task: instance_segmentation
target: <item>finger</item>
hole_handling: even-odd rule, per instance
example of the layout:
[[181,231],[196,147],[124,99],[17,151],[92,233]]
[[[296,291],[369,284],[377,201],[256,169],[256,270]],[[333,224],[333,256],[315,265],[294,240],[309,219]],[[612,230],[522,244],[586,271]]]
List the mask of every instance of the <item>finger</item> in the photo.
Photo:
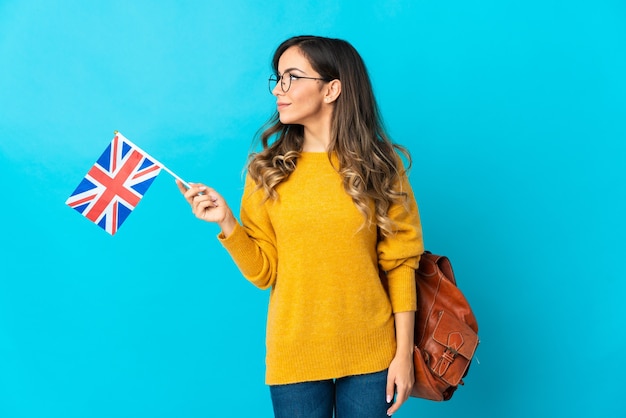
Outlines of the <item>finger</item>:
[[408,398],[407,394],[403,391],[397,394],[396,399],[393,405],[388,409],[387,414],[390,416],[397,412],[402,405]]
[[196,196],[198,195],[202,195],[205,190],[206,190],[206,186],[200,183],[190,183],[190,188],[186,190],[184,194],[185,198],[191,203],[192,199]]
[[184,195],[188,189],[187,188],[180,180],[176,179],[175,181],[179,190],[180,190],[181,194],[183,194]]
[[194,212],[197,214],[202,214],[212,209],[217,208],[218,205],[211,199],[205,196],[201,198],[196,197],[193,203]]
[[196,216],[197,217],[203,219],[211,210],[215,208],[214,204],[209,200],[204,200],[206,201],[194,202],[193,212]]
[[218,207],[219,206],[218,201],[220,197],[214,190],[210,190],[212,191],[207,192],[207,196],[208,196],[210,201],[214,204],[214,207]]
[[219,194],[215,189],[202,185],[203,186],[199,189],[200,191],[199,195],[201,195],[208,196],[211,201],[215,204],[215,207],[219,206],[218,201],[223,200]]
[[388,376],[387,380],[386,391],[386,401],[388,404],[392,402],[394,397],[395,391],[395,384],[394,380],[395,380],[392,376]]
[[205,209],[209,207],[214,207],[214,199],[212,199],[210,195],[204,194],[196,194],[192,199],[191,204],[194,209],[198,209],[201,205],[203,209]]

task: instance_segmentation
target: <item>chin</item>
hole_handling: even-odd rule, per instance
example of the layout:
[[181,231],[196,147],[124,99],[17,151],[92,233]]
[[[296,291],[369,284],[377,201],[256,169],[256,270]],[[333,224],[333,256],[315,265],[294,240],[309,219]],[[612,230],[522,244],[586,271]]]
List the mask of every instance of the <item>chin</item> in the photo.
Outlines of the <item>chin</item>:
[[281,115],[279,118],[280,122],[285,125],[288,125],[295,124],[294,120],[287,117],[285,117]]

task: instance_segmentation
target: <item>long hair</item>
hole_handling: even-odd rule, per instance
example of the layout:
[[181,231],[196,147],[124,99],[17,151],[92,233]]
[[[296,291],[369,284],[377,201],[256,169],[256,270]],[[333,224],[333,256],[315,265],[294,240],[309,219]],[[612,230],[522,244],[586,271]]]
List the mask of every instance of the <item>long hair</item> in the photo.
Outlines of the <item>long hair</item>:
[[[388,211],[392,203],[405,201],[407,193],[400,189],[401,161],[396,151],[404,155],[410,168],[411,158],[407,149],[392,142],[385,131],[365,64],[355,48],[344,40],[311,36],[297,36],[284,41],[275,51],[272,62],[273,71],[278,74],[278,62],[283,53],[292,46],[297,47],[324,80],[341,80],[341,92],[334,104],[331,125],[331,138],[328,150],[329,157],[335,154],[338,164],[336,168],[342,179],[344,188],[368,223],[375,222],[383,235],[392,234],[394,229]],[[281,124],[277,111],[260,130],[260,138],[263,148],[261,152],[251,154],[248,166],[248,173],[258,186],[264,190],[268,198],[277,198],[275,188],[295,170],[304,141],[302,125]]]

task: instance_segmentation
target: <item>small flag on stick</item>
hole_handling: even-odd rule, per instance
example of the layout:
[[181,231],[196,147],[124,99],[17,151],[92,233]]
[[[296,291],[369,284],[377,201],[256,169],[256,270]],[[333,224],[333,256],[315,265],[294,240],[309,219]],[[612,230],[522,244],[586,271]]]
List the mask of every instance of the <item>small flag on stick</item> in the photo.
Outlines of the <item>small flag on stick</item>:
[[109,145],[88,172],[65,203],[113,236],[141,199],[162,169],[168,172],[176,178],[187,184],[158,161],[131,142],[120,133],[116,131],[115,136]]

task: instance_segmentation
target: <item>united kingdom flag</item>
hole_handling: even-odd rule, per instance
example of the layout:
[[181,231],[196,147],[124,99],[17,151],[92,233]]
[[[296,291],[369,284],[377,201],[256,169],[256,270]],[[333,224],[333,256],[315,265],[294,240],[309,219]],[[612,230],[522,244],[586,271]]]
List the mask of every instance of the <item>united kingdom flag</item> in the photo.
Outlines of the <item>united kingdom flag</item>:
[[113,236],[119,228],[139,202],[161,170],[161,164],[117,132],[112,141],[65,203]]

